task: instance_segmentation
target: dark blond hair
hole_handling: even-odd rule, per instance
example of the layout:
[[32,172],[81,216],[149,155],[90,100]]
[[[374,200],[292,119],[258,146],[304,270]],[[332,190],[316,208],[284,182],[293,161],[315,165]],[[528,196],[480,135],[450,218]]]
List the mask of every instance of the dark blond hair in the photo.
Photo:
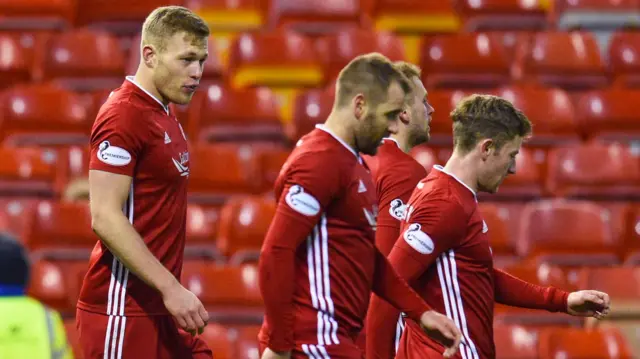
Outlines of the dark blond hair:
[[154,45],[160,50],[164,50],[166,44],[165,40],[180,32],[184,32],[189,35],[193,36],[197,39],[205,39],[211,34],[208,25],[201,18],[185,7],[177,6],[166,6],[157,8],[149,14],[144,23],[142,29],[142,46],[150,45]]
[[364,94],[366,98],[374,103],[382,102],[386,98],[388,89],[393,82],[397,82],[401,87],[405,94],[409,93],[411,89],[409,80],[398,70],[388,58],[378,53],[369,53],[355,58],[341,70],[337,78],[336,95],[336,107],[346,106],[353,97],[360,93]]
[[481,139],[493,139],[498,150],[507,142],[513,140],[516,136],[525,137],[529,136],[532,131],[531,123],[523,113],[514,107],[512,103],[502,98],[496,96],[475,94],[462,99],[451,113],[453,124],[454,147],[463,153],[471,151]]
[[421,69],[417,66],[411,63],[410,63],[403,61],[396,61],[395,63],[394,61],[394,66],[406,77],[411,81],[412,77],[416,77],[421,78]]

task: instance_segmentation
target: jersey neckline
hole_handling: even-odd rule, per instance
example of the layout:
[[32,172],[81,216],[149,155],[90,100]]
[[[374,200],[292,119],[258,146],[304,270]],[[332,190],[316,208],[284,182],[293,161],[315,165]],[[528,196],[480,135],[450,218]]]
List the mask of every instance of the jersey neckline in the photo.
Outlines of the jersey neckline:
[[162,106],[163,110],[169,115],[169,107],[164,105],[161,101],[152,94],[145,89],[139,84],[134,80],[134,76],[126,76],[125,79],[129,82],[136,86],[137,88],[141,90],[152,99]]
[[332,131],[328,129],[322,124],[316,124],[316,128],[327,133],[336,140],[353,154],[361,165],[363,162],[361,156],[350,146],[339,137],[332,132]]
[[477,202],[477,196],[475,191],[455,175],[445,170],[443,166],[439,165],[434,165],[433,168],[444,174],[445,174],[454,179],[462,185],[471,192],[476,200]]

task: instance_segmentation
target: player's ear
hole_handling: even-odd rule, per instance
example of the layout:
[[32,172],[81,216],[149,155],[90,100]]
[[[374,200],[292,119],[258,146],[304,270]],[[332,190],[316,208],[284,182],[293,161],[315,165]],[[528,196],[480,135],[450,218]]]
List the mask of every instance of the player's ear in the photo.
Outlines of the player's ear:
[[496,142],[491,139],[483,139],[479,144],[482,157],[483,160],[485,160],[491,156],[495,151],[496,149],[495,143]]
[[353,111],[355,118],[359,120],[363,118],[365,118],[364,117],[366,113],[366,102],[365,98],[363,94],[360,93],[353,97],[352,101]]
[[404,109],[398,116],[398,120],[404,124],[407,125],[410,123],[410,118],[407,109]]
[[152,45],[145,45],[142,50],[142,61],[146,66],[150,68],[154,68],[156,65],[157,60],[156,55],[157,57],[157,52],[154,46]]

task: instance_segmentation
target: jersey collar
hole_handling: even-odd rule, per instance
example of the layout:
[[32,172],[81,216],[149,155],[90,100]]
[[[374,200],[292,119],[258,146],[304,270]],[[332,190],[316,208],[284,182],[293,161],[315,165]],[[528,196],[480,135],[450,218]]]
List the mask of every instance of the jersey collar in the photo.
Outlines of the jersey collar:
[[356,158],[361,165],[363,162],[361,156],[358,155],[356,151],[339,137],[336,135],[322,124],[316,124],[316,128],[325,132],[332,136],[335,139],[352,153]]
[[387,141],[391,141],[395,143],[398,148],[400,148],[399,142],[395,139],[391,137],[385,137],[383,140],[383,142],[389,140]]
[[471,192],[476,200],[477,202],[477,196],[475,191],[456,176],[453,174],[445,170],[443,166],[439,165],[434,165],[433,168],[451,177],[461,184]]
[[167,114],[168,116],[169,112],[169,107],[164,105],[161,101],[145,89],[139,84],[134,80],[134,76],[126,76],[126,80],[133,84],[141,90],[151,98],[161,105],[164,110]]

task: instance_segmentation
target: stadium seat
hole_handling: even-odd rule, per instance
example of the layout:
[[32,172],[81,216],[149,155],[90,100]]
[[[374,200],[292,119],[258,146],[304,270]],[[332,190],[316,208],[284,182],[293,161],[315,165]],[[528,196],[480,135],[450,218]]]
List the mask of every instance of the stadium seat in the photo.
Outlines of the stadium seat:
[[333,91],[322,89],[311,89],[296,95],[294,102],[294,110],[291,122],[285,124],[285,132],[287,137],[291,143],[295,143],[303,136],[314,129],[317,124],[324,123],[331,112],[335,95]]
[[41,301],[45,304],[61,312],[64,317],[75,315],[77,301],[82,283],[82,280],[88,268],[87,262],[83,261],[52,261],[40,259],[36,259],[32,266],[30,284],[27,291],[28,295],[32,296]]
[[517,30],[521,29],[532,30],[542,30],[547,28],[547,12],[548,2],[543,0],[535,0],[526,2],[509,0],[492,0],[477,2],[473,0],[461,0],[456,1],[458,13],[464,18],[464,28],[469,31],[496,30]]
[[323,79],[322,67],[318,60],[317,55],[310,40],[298,34],[287,32],[280,31],[268,33],[245,33],[238,37],[231,46],[229,57],[229,75],[233,85],[238,87],[257,86],[295,87],[306,86],[310,87],[319,85]]
[[518,252],[522,255],[527,255],[537,263],[551,263],[570,267],[584,265],[594,266],[601,265],[609,265],[618,263],[617,251],[621,244],[615,240],[612,233],[610,219],[603,215],[605,209],[597,204],[585,201],[572,201],[561,199],[543,200],[528,203],[523,210],[522,217],[522,222],[518,239]]
[[0,99],[1,116],[3,120],[0,124],[0,137],[5,145],[40,145],[44,146],[80,144],[84,145],[88,144],[90,131],[93,119],[87,119],[87,110],[80,96],[54,86],[44,85],[26,85],[7,90]]
[[589,143],[588,145],[559,147],[550,151],[548,166],[547,189],[556,196],[591,198],[604,200],[640,198],[640,157],[629,147],[618,144]]
[[528,50],[520,54],[518,66],[522,72],[522,80],[528,83],[535,83],[547,86],[555,86],[571,90],[581,90],[606,86],[609,82],[604,63],[602,59],[598,45],[593,35],[586,32],[538,32],[534,37],[531,45]]
[[240,322],[250,324],[258,324],[262,319],[262,300],[258,286],[258,274],[257,267],[253,265],[233,266],[218,266],[205,261],[186,261],[183,268],[182,282],[186,287],[200,298],[204,306],[209,310],[211,320],[215,322]]
[[263,190],[269,193],[273,193],[274,185],[281,170],[284,164],[291,153],[291,149],[286,147],[275,145],[264,144],[256,147],[260,152],[260,164],[263,182],[264,186]]
[[460,28],[461,23],[451,1],[427,0],[420,1],[410,0],[374,0],[373,15],[376,29],[379,30],[405,34],[448,33],[457,32]]
[[586,137],[609,141],[621,141],[630,142],[640,139],[640,122],[636,113],[632,105],[640,95],[640,89],[611,88],[604,90],[587,92],[578,97],[576,109],[576,114],[579,119],[579,129]]
[[57,154],[58,162],[56,184],[56,192],[61,193],[69,182],[82,178],[88,178],[89,170],[89,162],[90,150],[89,146],[70,146],[58,149]]
[[253,88],[237,89],[215,84],[207,87],[200,92],[189,110],[189,131],[191,137],[203,142],[247,142],[264,141],[280,143],[285,139],[279,116],[275,95],[267,88]]
[[217,248],[215,241],[219,220],[219,211],[213,208],[204,207],[190,202],[187,209],[187,215],[186,226],[187,224],[186,235],[187,241],[185,251],[185,258],[205,258],[209,260],[214,260],[222,261],[222,257]]
[[361,29],[353,29],[349,30],[343,30],[331,35],[320,38],[316,42],[316,51],[325,69],[325,79],[331,79],[336,78],[340,71],[345,66],[356,56],[372,52],[377,52],[384,55],[393,61],[403,60],[407,60],[404,51],[404,46],[401,40],[392,34],[383,32],[377,32]]
[[577,123],[575,111],[570,97],[565,91],[555,88],[546,88],[534,86],[515,86],[498,89],[495,94],[513,103],[513,105],[524,113],[533,124],[533,137],[527,141],[527,145],[541,147],[570,142],[577,142],[580,138],[577,129]]
[[6,88],[16,84],[31,81],[35,67],[36,51],[37,42],[35,34],[15,32],[17,33],[0,33],[0,48],[2,52],[3,59],[0,63],[0,89]]
[[541,359],[554,359],[561,358],[589,359],[593,358],[604,359],[633,359],[627,344],[622,335],[618,330],[611,328],[589,331],[579,328],[547,328],[540,331],[538,351]]
[[74,21],[76,6],[76,1],[72,0],[59,0],[55,1],[41,0],[3,0],[0,4],[0,30],[59,30],[67,28],[73,25]]
[[254,325],[250,325],[246,326],[237,327],[237,332],[238,334],[236,344],[236,352],[239,358],[259,358],[259,348],[258,335],[260,330],[260,326]]
[[598,31],[607,30],[611,31],[616,29],[635,26],[640,19],[640,9],[636,0],[556,0],[552,9],[550,19],[555,26],[562,30],[581,29]]
[[270,12],[269,13],[270,25],[276,27],[309,35],[320,35],[333,32],[337,30],[348,28],[356,28],[365,25],[361,7],[361,0],[355,0],[329,1],[321,0],[308,0],[304,1],[294,0],[271,0]]
[[258,194],[264,188],[261,173],[260,153],[249,144],[238,144],[225,143],[221,144],[202,144],[195,146],[190,150],[191,160],[189,187],[189,198],[196,203],[222,204],[229,195],[251,193]]
[[78,2],[77,11],[76,26],[83,26],[106,30],[119,36],[124,35],[133,35],[139,32],[142,24],[144,20],[155,8],[167,5],[167,1],[161,0],[140,0],[136,1],[122,0],[83,0]]
[[216,359],[234,359],[238,358],[235,353],[235,345],[236,338],[235,333],[229,330],[223,325],[216,323],[208,323],[200,337],[215,354]]
[[635,203],[630,207],[627,219],[627,224],[625,227],[625,233],[624,237],[625,247],[624,253],[626,256],[625,264],[632,265],[640,265],[640,204]]
[[34,196],[51,197],[55,194],[55,189],[58,161],[58,157],[55,151],[37,148],[26,148],[4,147],[0,146],[0,177],[0,195],[7,196]]
[[263,27],[267,23],[266,14],[267,6],[270,1],[264,0],[185,0],[184,5],[203,18],[213,33],[220,32],[235,32],[257,30]]
[[422,51],[421,66],[423,74],[423,79],[427,88],[452,88],[469,87],[485,89],[509,83],[510,79],[510,65],[507,61],[506,52],[497,38],[481,33],[462,33],[453,35],[443,35],[425,39]]
[[580,288],[587,288],[602,291],[610,295],[612,305],[612,315],[617,317],[632,316],[640,314],[640,307],[637,303],[637,299],[640,294],[640,267],[634,266],[628,267],[606,267],[586,268],[581,271],[579,280]]
[[480,212],[489,230],[490,243],[495,264],[501,264],[510,263],[518,259],[517,244],[518,231],[521,220],[521,215],[523,204],[519,203],[491,202],[479,202]]
[[428,144],[422,144],[412,148],[409,153],[415,160],[423,166],[428,174],[435,164],[442,164],[437,160],[436,154],[434,150],[430,148]]
[[496,359],[538,359],[537,344],[538,346],[538,331],[534,328],[517,325],[510,325],[498,324],[494,326],[494,332],[493,336],[495,341],[496,353]]
[[[223,69],[217,47],[217,43],[212,35],[208,40],[208,57],[204,64],[204,67],[202,77],[200,81],[200,87],[201,87],[215,83],[220,82],[223,75]],[[131,75],[136,72],[140,62],[140,55],[141,35],[137,34],[132,41],[132,45],[128,52],[128,57],[126,61],[126,73]]]
[[15,197],[13,198],[12,197],[0,197],[0,230],[6,232],[15,237],[19,241],[24,242],[26,234],[31,224],[31,212],[34,211],[38,201],[37,197],[27,197],[21,198]]
[[613,34],[608,47],[608,57],[609,69],[615,77],[615,85],[621,87],[640,87],[640,34],[635,32],[627,31],[622,31]]
[[239,263],[253,261],[257,261],[260,251],[268,229],[275,213],[275,202],[258,196],[240,196],[229,199],[222,209],[220,215],[220,221],[217,240],[217,244],[219,249],[225,256],[229,257],[232,263]]
[[98,239],[92,230],[91,217],[88,202],[66,202],[40,201],[32,213],[31,225],[26,236],[26,246],[36,255],[40,255],[49,258],[88,259],[90,254]]
[[429,90],[428,95],[428,100],[435,111],[432,115],[432,120],[430,124],[430,133],[431,137],[429,143],[430,146],[453,146],[452,135],[452,121],[450,117],[450,113],[461,100],[467,96],[471,95],[478,92],[487,93],[491,93],[491,91],[480,90],[476,91],[468,89],[460,89],[456,90],[444,89]]
[[47,44],[44,66],[44,74],[45,80],[52,80],[66,88],[76,91],[86,92],[98,89],[112,89],[118,87],[124,80],[124,69],[125,63],[124,54],[116,38],[105,32],[98,32],[82,29],[60,33],[52,37]]

